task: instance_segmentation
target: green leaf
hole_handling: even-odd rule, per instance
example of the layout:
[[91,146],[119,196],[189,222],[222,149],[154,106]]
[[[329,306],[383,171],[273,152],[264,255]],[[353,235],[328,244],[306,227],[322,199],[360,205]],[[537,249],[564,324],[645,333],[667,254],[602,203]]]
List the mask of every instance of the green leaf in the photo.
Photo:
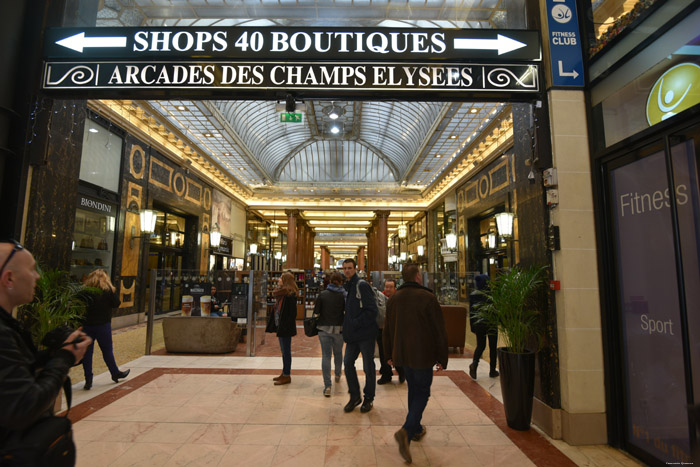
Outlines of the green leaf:
[[526,349],[538,350],[543,338],[544,329],[541,324],[541,313],[537,308],[537,303],[534,299],[537,292],[541,290],[546,280],[546,267],[532,267],[524,269],[517,267],[501,273],[492,279],[487,290],[478,292],[486,297],[485,301],[476,306],[475,315],[477,320],[492,328],[498,329],[509,351],[517,353],[524,353]]

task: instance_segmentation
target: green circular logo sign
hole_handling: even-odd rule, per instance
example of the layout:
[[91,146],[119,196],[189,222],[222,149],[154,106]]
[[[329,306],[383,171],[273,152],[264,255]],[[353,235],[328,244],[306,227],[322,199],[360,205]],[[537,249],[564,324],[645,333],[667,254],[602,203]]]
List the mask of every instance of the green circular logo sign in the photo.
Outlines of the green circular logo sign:
[[671,68],[662,74],[652,88],[647,101],[646,112],[648,122],[652,126],[689,108],[700,103],[700,66],[693,63],[682,63]]

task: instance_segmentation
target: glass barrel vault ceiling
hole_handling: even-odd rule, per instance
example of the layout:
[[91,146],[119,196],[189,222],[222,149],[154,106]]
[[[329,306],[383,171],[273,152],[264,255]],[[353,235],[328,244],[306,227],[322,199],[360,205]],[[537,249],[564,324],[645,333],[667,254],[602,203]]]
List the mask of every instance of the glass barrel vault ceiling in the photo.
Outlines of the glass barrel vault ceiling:
[[[315,196],[332,200],[334,195],[375,196],[377,208],[396,198],[391,195],[424,194],[451,170],[458,156],[501,111],[510,112],[506,105],[494,103],[455,102],[336,101],[328,99],[303,102],[306,107],[303,124],[280,124],[276,101],[201,101],[181,100],[133,102],[138,106],[187,138],[196,152],[216,162],[236,182],[255,195],[274,195],[291,202],[298,195],[308,199]],[[105,0],[99,3],[96,25],[101,27],[126,26],[304,26],[401,27],[438,28],[518,28],[524,26],[525,2],[506,0],[407,0],[400,2],[385,0]],[[317,212],[332,223],[352,221],[348,211]],[[401,207],[392,205],[390,233],[398,226]],[[276,211],[260,208],[260,213],[271,220]],[[313,226],[318,233],[333,227],[319,224]],[[419,211],[411,211],[400,218],[409,219]],[[304,217],[312,219],[315,211],[304,211]],[[373,216],[371,211],[362,214]]]
[[210,157],[222,164],[239,183],[253,190],[262,189],[289,195],[301,184],[315,189],[317,194],[338,193],[344,189],[382,190],[386,193],[400,192],[403,186],[421,191],[433,182],[453,160],[493,119],[504,106],[496,103],[376,102],[331,102],[331,106],[352,109],[331,122],[343,128],[335,135],[329,129],[330,122],[320,117],[329,106],[323,101],[306,101],[305,120],[301,123],[280,123],[275,101],[149,101],[149,106],[185,135]]

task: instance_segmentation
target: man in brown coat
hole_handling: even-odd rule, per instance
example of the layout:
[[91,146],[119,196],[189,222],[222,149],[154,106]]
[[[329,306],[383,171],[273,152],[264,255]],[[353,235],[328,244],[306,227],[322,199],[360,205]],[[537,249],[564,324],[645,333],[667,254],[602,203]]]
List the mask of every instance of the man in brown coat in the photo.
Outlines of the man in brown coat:
[[447,337],[441,308],[433,292],[422,285],[422,277],[419,267],[413,263],[403,267],[402,275],[404,283],[387,303],[386,320],[383,332],[384,352],[389,364],[403,367],[408,387],[408,412],[404,425],[394,436],[399,446],[399,452],[406,462],[412,462],[409,446],[411,440],[418,441],[426,434],[426,428],[420,424],[423,412],[428,402],[433,376],[433,365],[439,371],[447,367],[448,359]]

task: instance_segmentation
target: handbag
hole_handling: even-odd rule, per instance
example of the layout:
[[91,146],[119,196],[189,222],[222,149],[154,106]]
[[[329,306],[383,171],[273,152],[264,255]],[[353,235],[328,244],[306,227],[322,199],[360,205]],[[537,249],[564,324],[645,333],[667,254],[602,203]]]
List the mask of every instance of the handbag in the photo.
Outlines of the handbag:
[[2,448],[1,452],[0,465],[5,466],[75,466],[76,450],[73,440],[71,421],[67,418],[52,415],[38,420],[35,424],[28,428],[15,439],[8,440],[7,447]]
[[275,333],[279,330],[275,322],[274,316],[274,312],[269,315],[268,320],[265,331],[267,333]]
[[72,390],[70,377],[66,377],[63,383],[63,389],[67,404],[67,413],[63,416],[49,415],[38,420],[30,427],[6,440],[4,446],[0,447],[0,466],[42,466],[53,467],[74,466],[76,458],[76,449],[73,439],[72,424],[68,416],[72,403]]
[[318,321],[318,315],[315,315],[304,319],[304,332],[307,337],[312,337],[318,335],[317,323]]

